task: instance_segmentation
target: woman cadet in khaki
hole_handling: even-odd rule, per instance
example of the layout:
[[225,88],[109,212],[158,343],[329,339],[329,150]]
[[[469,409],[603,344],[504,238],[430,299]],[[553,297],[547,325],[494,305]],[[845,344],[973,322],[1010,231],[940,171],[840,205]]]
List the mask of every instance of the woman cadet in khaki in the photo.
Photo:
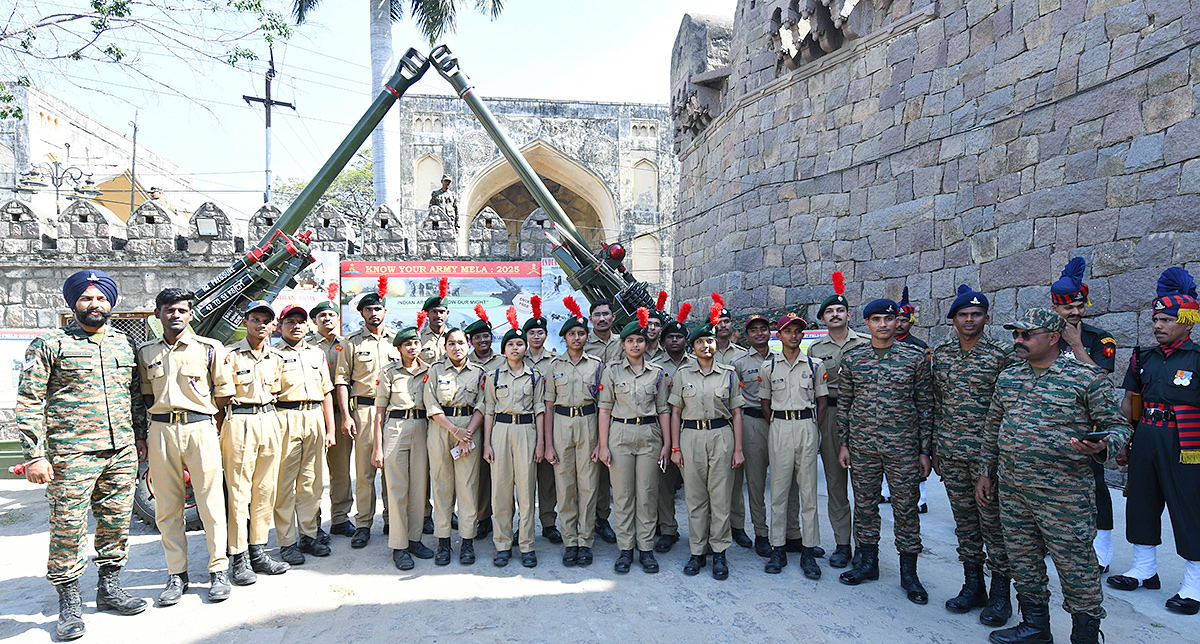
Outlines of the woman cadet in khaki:
[[449,330],[444,336],[446,358],[435,363],[429,370],[424,389],[425,406],[430,425],[427,442],[433,491],[433,504],[435,531],[438,543],[434,561],[436,565],[448,565],[451,558],[451,515],[457,500],[459,534],[462,539],[459,558],[461,564],[470,565],[476,562],[473,541],[476,536],[482,451],[474,437],[482,422],[484,368],[468,359],[470,345],[464,331],[458,327]]
[[384,367],[378,385],[375,402],[374,438],[372,460],[373,466],[384,470],[390,514],[389,546],[393,551],[393,562],[401,571],[414,568],[413,556],[424,559],[433,558],[433,552],[421,543],[428,474],[427,431],[423,386],[427,376],[428,366],[420,360],[421,343],[415,327],[405,327],[396,334],[393,344],[399,347],[401,358]]
[[652,550],[657,516],[658,475],[665,467],[671,446],[670,433],[664,436],[663,427],[669,427],[670,416],[668,403],[669,381],[662,367],[643,360],[646,343],[645,331],[649,316],[647,308],[638,308],[636,320],[626,325],[620,334],[625,357],[622,361],[606,365],[601,379],[598,459],[610,468],[615,526],[620,553],[614,565],[614,571],[627,574],[632,564],[634,546],[639,552],[639,561],[645,573],[658,573],[659,567]]
[[673,378],[669,402],[672,408],[672,459],[683,475],[689,525],[690,558],[683,570],[685,575],[694,576],[706,565],[705,556],[708,549],[713,551],[712,577],[718,580],[728,579],[729,570],[725,552],[732,544],[731,499],[734,487],[734,468],[741,467],[744,461],[742,450],[742,408],[745,404],[741,391],[741,383],[731,364],[715,362],[717,345],[715,325],[721,316],[722,306],[714,304],[709,323],[698,325],[688,336],[696,358],[681,366]]

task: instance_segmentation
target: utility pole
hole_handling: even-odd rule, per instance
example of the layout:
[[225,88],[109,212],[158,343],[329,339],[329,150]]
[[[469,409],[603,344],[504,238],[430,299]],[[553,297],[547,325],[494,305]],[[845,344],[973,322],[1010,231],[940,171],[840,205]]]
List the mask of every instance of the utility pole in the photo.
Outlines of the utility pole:
[[131,181],[129,206],[131,219],[135,206],[136,180],[136,161],[137,139],[138,125],[137,121],[138,113],[135,109],[135,118],[130,124],[133,128],[133,146],[131,168]]
[[243,99],[249,104],[256,103],[262,103],[265,110],[265,149],[266,157],[264,203],[269,203],[271,199],[271,115],[272,107],[277,105],[295,110],[295,106],[291,103],[273,100],[271,96],[271,84],[276,74],[273,56],[273,45],[269,49],[269,66],[265,76],[265,92],[263,98],[243,95]]

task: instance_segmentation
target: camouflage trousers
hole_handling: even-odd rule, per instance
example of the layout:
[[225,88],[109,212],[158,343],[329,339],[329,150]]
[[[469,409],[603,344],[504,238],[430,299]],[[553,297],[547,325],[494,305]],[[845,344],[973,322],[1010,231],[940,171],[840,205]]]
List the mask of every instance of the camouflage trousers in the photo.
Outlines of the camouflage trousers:
[[854,494],[854,528],[855,540],[860,545],[878,545],[880,538],[880,523],[879,507],[883,477],[886,473],[891,488],[895,543],[899,553],[920,553],[922,549],[918,510],[920,472],[917,447],[915,441],[910,445],[884,445],[872,444],[851,438],[851,482]]
[[1072,614],[1084,614],[1099,618],[1105,617],[1099,567],[1092,543],[1096,535],[1094,509],[1094,489],[1091,485],[1076,490],[1026,487],[1013,485],[1002,480],[999,487],[999,497],[1004,536],[1012,576],[1017,592],[1038,604],[1048,604],[1050,597],[1045,556],[1049,554],[1059,575],[1064,596],[1063,609]]
[[944,457],[939,459],[940,475],[948,495],[956,527],[955,532],[958,542],[957,550],[961,562],[981,565],[985,563],[985,544],[987,565],[993,574],[1009,576],[1009,563],[1001,526],[999,500],[995,494],[991,503],[984,505],[978,503],[975,496],[976,477],[972,470],[972,461]]
[[122,449],[55,455],[50,456],[55,476],[48,486],[50,536],[47,579],[55,585],[72,581],[80,577],[86,568],[87,514],[89,506],[96,522],[95,545],[97,566],[124,566],[127,560],[127,546],[132,505],[137,469],[137,458],[134,446],[130,445]]

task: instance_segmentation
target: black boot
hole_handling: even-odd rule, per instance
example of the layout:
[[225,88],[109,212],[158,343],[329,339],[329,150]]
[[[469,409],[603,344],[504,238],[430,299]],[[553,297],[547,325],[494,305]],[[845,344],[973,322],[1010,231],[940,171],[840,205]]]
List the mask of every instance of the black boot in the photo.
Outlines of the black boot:
[[821,570],[813,553],[813,549],[805,547],[801,553],[800,564],[801,569],[806,578],[813,580],[819,580],[821,577]]
[[270,557],[264,545],[250,545],[248,551],[251,567],[254,572],[271,575],[275,575],[282,574],[290,570],[290,565],[285,562],[279,561]]
[[1022,621],[1015,627],[994,631],[989,636],[989,640],[994,644],[1041,644],[1053,642],[1050,626],[1049,615],[1049,608],[1047,604],[1035,604],[1023,596],[1018,595],[1018,601],[1022,617]]
[[257,576],[251,566],[248,553],[244,552],[230,555],[232,579],[233,584],[241,586],[251,585],[257,582]]
[[640,551],[638,556],[639,562],[645,573],[658,573],[660,568],[655,558],[652,550]]
[[189,584],[187,572],[177,574],[170,574],[166,586],[159,596],[158,601],[160,606],[169,606],[177,604],[181,599],[183,594],[187,591]]
[[768,560],[764,567],[764,572],[768,574],[778,574],[782,572],[783,567],[788,565],[787,555],[783,546],[779,547],[773,547]]
[[770,556],[772,548],[770,546],[768,537],[756,535],[754,539],[754,548],[757,555],[766,558]]
[[1070,640],[1071,644],[1099,644],[1099,638],[1101,634],[1100,627],[1101,619],[1083,614],[1072,614],[1072,630]]
[[979,564],[963,562],[964,574],[964,583],[960,592],[957,596],[946,601],[945,606],[948,611],[957,614],[967,613],[974,608],[987,605],[988,596],[984,587],[983,576],[983,565]]
[[476,558],[473,543],[473,539],[468,539],[464,538],[460,547],[460,564],[465,565],[471,565],[475,563]]
[[829,565],[833,568],[846,568],[850,563],[852,555],[852,550],[849,544],[837,545],[834,552],[829,558]]
[[1012,608],[1010,590],[1010,577],[993,573],[990,586],[990,598],[985,608],[981,611],[979,619],[981,624],[995,628],[1003,627],[1012,616]]
[[619,574],[624,574],[629,572],[632,564],[633,556],[633,550],[621,550],[614,564],[614,571]]
[[749,548],[753,547],[754,543],[749,537],[746,531],[742,528],[736,528],[732,530],[732,538],[735,544],[744,548]]
[[434,556],[434,561],[435,565],[442,566],[449,565],[452,558],[451,542],[450,538],[439,538],[436,552]]
[[403,571],[414,569],[415,563],[410,553],[407,549],[393,549],[393,561],[396,568]]
[[879,579],[878,556],[878,545],[858,545],[858,560],[852,568],[838,576],[841,582],[848,585],[857,585],[867,580],[875,580]]
[[[286,546],[280,546],[280,559],[290,566],[297,566],[302,565],[307,561],[298,544],[293,544]],[[313,541],[314,545],[317,542]]]
[[712,577],[716,580],[726,580],[730,574],[725,551],[713,554]]
[[118,610],[122,615],[134,615],[144,611],[147,604],[145,600],[131,596],[122,588],[120,577],[120,566],[101,566],[99,572],[96,600],[97,610],[112,609]]
[[80,593],[78,578],[55,586],[59,596],[59,615],[57,625],[57,635],[60,640],[73,640],[82,637],[85,632],[85,625],[82,619],[82,601]]
[[928,593],[921,583],[917,574],[917,553],[902,553],[899,555],[900,561],[900,585],[906,591],[908,599],[912,602],[921,605],[928,604]]
[[228,569],[216,572],[210,572],[210,586],[208,594],[210,602],[220,602],[229,598],[231,591]]
[[688,576],[696,576],[706,564],[706,557],[703,555],[691,555],[688,561],[683,568],[683,573]]

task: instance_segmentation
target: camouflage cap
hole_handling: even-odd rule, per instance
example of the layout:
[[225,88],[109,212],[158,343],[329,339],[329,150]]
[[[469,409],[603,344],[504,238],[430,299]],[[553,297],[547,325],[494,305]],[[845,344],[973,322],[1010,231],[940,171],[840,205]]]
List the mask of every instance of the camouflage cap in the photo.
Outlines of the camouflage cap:
[[1005,324],[1004,328],[1008,330],[1027,330],[1043,328],[1051,332],[1060,333],[1064,329],[1066,322],[1059,314],[1049,309],[1041,308],[1029,308],[1016,322]]

